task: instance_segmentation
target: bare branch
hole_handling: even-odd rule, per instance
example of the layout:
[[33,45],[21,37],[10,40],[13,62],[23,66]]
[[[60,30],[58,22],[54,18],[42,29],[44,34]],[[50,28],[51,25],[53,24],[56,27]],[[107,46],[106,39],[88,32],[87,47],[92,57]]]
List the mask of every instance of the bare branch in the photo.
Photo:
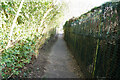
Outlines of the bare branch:
[[10,46],[12,38],[13,30],[15,26],[16,21],[19,15],[19,13],[22,7],[24,0],[22,0],[20,4],[19,8],[13,21],[13,22],[9,36],[8,46],[7,44],[6,49]]

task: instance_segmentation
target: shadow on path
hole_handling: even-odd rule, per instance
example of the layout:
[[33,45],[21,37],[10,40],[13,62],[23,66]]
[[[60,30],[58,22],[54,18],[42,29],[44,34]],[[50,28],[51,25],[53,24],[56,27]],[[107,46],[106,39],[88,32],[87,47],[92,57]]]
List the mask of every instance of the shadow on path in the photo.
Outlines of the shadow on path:
[[[48,63],[45,68],[46,69],[45,73],[43,77],[48,78],[78,78],[78,75],[75,73],[74,72],[76,68],[75,66],[76,64],[74,63],[76,63],[69,51],[65,42],[63,38],[63,36],[64,35],[60,34],[58,35],[58,39],[52,47],[50,52],[47,54],[49,54],[48,59]],[[79,77],[83,76],[82,75],[82,73],[80,73]]]
[[59,34],[57,39],[57,37],[55,37],[51,39],[46,43],[44,45],[39,51],[39,55],[37,59],[32,62],[34,63],[28,64],[28,65],[23,72],[19,75],[21,79],[22,78],[83,78],[83,74],[82,74],[80,69],[77,64],[76,61],[68,49],[66,44],[63,38],[63,35]]

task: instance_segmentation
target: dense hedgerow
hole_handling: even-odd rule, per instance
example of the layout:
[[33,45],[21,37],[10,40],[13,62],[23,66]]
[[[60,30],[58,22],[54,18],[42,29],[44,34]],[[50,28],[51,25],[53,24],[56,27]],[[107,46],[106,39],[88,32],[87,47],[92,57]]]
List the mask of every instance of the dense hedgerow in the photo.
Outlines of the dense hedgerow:
[[[55,28],[59,25],[60,21],[60,20],[57,18],[62,17],[61,8],[62,10],[61,4],[57,4],[57,6],[52,0],[48,0],[32,1],[26,1],[22,0],[22,1],[16,1],[12,0],[14,1],[6,1],[0,2],[0,57],[1,55],[0,62],[0,70],[2,73],[3,78],[8,78],[12,76],[13,75],[17,75],[20,73],[20,69],[24,67],[26,63],[30,63],[32,54],[33,55],[38,55],[38,51],[39,45],[42,45],[45,41],[45,40],[51,36],[51,34],[55,34]],[[18,12],[20,5],[23,5],[22,6],[19,12]],[[16,16],[17,16],[17,18],[15,22],[14,21]],[[17,14],[17,11],[19,14],[20,15],[15,15]],[[23,4],[21,4],[22,2],[23,1]]]

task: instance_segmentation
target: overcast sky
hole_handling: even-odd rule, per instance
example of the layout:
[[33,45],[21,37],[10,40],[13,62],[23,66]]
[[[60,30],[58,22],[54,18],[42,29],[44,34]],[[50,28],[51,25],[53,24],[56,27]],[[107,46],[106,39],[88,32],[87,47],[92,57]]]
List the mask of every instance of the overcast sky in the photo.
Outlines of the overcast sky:
[[64,14],[66,14],[70,17],[75,16],[75,17],[79,16],[84,13],[90,10],[96,6],[99,6],[104,3],[109,1],[111,0],[64,0],[67,4],[69,7],[69,11],[71,12],[67,13]]

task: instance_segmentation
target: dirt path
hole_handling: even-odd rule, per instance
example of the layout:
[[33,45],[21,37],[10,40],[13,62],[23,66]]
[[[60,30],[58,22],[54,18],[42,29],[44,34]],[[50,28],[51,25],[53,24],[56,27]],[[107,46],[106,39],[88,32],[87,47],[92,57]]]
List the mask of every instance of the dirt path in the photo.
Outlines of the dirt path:
[[[48,58],[49,63],[46,65],[45,69],[46,69],[45,73],[43,77],[48,78],[78,78],[78,76],[75,72],[74,74],[75,70],[76,69],[78,69],[74,66],[76,65],[75,62],[76,64],[75,59],[74,61],[68,49],[64,40],[63,39],[63,35],[59,35],[58,38],[58,39],[55,43],[51,49],[51,53],[50,51]],[[81,75],[82,77],[82,72]]]
[[74,58],[70,53],[65,42],[63,38],[63,35],[58,35],[58,38],[57,39],[55,38],[49,41],[47,45],[47,42],[46,45],[42,48],[39,50],[40,54],[37,59],[32,63],[34,64],[29,64],[27,68],[26,66],[26,71],[23,71],[25,72],[21,74],[23,75],[19,75],[23,78],[25,77],[26,78],[79,78],[79,77],[83,78],[83,74],[81,72],[80,68],[78,67],[76,62]]

